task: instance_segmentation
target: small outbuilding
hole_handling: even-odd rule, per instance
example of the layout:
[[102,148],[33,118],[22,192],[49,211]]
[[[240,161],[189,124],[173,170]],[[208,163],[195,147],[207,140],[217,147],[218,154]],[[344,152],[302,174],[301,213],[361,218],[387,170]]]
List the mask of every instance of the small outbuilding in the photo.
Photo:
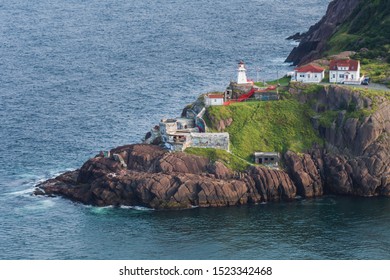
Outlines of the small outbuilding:
[[279,164],[280,158],[280,154],[277,152],[255,152],[254,155],[255,163],[258,164],[268,165],[273,167],[277,167]]
[[205,105],[206,107],[213,106],[219,106],[224,104],[224,94],[220,94],[210,93],[205,96]]

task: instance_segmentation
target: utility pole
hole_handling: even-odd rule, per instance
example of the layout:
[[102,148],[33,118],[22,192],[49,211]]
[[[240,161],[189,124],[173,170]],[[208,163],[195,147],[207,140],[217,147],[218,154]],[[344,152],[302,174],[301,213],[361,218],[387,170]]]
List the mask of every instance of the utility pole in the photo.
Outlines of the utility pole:
[[262,70],[258,67],[256,67],[256,82],[259,82],[259,71]]

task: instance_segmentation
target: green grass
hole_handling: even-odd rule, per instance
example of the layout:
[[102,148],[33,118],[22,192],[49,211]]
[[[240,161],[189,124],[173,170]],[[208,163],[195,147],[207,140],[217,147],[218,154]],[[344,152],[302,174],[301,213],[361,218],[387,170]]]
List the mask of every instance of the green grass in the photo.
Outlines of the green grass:
[[336,119],[340,111],[325,111],[324,113],[320,114],[319,120],[319,124],[324,127],[331,127],[331,126]]
[[361,59],[361,73],[366,76],[370,77],[372,82],[386,84],[389,88],[390,86],[390,64],[380,60],[376,59],[361,58],[361,57],[360,53],[353,58],[360,59]]
[[328,43],[330,47],[331,48],[330,53],[334,54],[339,53],[346,50],[346,47],[355,42],[359,39],[359,36],[351,34],[349,34],[345,32],[341,32],[339,31],[336,36],[334,36],[330,39]]
[[266,82],[268,83],[266,84],[272,85],[276,85],[280,84],[280,86],[288,86],[290,82],[291,78],[291,77],[284,76],[283,78],[282,76],[282,78]]
[[318,84],[312,83],[307,83],[307,84],[299,82],[295,82],[290,84],[290,88],[297,90],[303,94],[314,94],[320,92],[324,89],[325,85]]
[[279,79],[268,81],[267,80],[265,84],[262,82],[255,82],[254,84],[259,87],[264,87],[268,85],[277,85],[279,84],[281,86],[288,86],[290,82],[291,78],[292,77],[283,76],[285,77],[283,77]]
[[336,54],[341,51],[350,50],[359,52],[363,48],[368,49],[361,56],[372,59],[380,57],[389,64],[390,62],[390,53],[388,47],[390,43],[390,1],[386,0],[372,0],[370,1],[361,1],[346,21],[339,26],[337,32],[329,39],[327,46],[327,55]]
[[256,82],[253,84],[259,87],[265,87],[266,85],[266,83],[262,82]]
[[[338,115],[342,110],[346,110],[345,119],[351,118],[355,118],[361,121],[366,117],[372,114],[377,108],[380,101],[383,97],[388,100],[390,100],[390,91],[381,90],[377,90],[369,88],[355,87],[348,87],[351,91],[359,93],[360,96],[369,98],[372,102],[370,106],[368,107],[358,109],[355,104],[351,102],[344,108],[339,108],[339,110],[331,110],[318,114],[313,114],[318,116],[319,124],[324,127],[330,127],[336,119]],[[303,84],[293,84],[297,89],[301,89],[302,94],[314,93],[316,89],[312,87],[314,86]],[[318,102],[314,99],[312,99],[307,102],[307,105],[314,105],[313,103]]]
[[228,106],[216,106],[208,108],[208,113],[213,119],[228,118],[232,118],[234,123],[225,130],[230,133],[231,148],[232,152],[240,157],[250,161],[255,151],[272,151],[283,152],[290,150],[300,152],[312,147],[313,143],[323,143],[310,123],[310,111],[307,106],[301,104],[297,101],[292,99],[287,100],[254,102],[235,103]]
[[208,148],[198,148],[190,147],[185,150],[185,152],[191,154],[205,157],[209,158],[212,162],[219,161],[229,168],[236,171],[244,171],[250,164],[246,161],[224,150]]
[[388,100],[390,101],[390,91],[377,90],[373,89],[366,88],[362,88],[358,87],[360,88],[354,88],[354,91],[358,91],[361,96],[367,97],[374,101],[379,97],[384,97]]

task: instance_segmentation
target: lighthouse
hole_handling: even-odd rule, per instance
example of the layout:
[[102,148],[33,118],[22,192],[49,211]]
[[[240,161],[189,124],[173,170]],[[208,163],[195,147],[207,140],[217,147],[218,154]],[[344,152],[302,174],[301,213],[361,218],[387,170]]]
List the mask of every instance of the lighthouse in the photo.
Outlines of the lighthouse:
[[238,65],[238,73],[237,84],[246,84],[248,83],[246,75],[246,69],[243,61],[240,61]]

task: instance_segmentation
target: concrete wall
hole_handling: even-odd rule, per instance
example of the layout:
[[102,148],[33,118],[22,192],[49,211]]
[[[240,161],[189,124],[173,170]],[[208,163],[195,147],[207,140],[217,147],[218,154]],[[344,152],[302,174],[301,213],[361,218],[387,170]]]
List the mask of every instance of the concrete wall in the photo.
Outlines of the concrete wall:
[[194,128],[195,126],[195,122],[194,118],[177,118],[177,129],[180,130]]
[[159,125],[160,127],[160,131],[162,135],[171,134],[175,133],[177,130],[177,125],[176,120],[162,120]]
[[229,134],[227,133],[191,133],[190,141],[189,146],[194,147],[207,148],[211,148],[229,150]]

